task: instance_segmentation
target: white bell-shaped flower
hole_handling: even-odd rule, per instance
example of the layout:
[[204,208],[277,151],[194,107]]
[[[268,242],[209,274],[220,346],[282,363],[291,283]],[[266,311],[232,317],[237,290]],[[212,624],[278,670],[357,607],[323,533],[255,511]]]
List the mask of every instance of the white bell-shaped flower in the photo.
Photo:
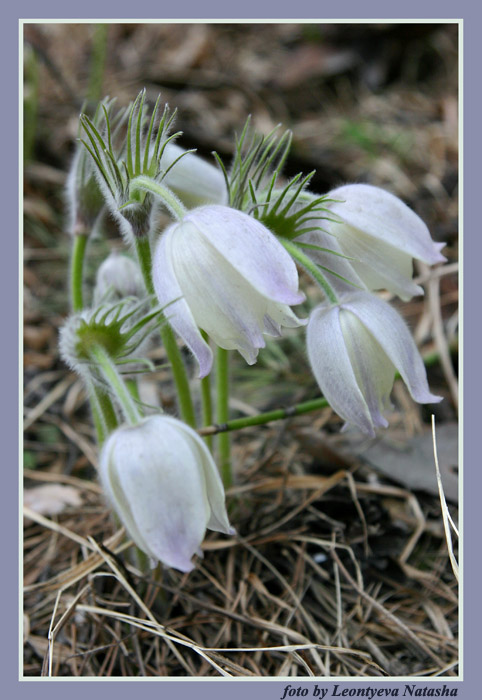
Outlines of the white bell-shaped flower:
[[[394,195],[380,188],[365,184],[350,184],[335,189],[328,193],[325,205],[329,211],[321,226],[336,238],[340,251],[351,258],[350,264],[356,274],[349,277],[359,287],[359,279],[370,290],[387,289],[406,301],[416,294],[423,294],[423,289],[413,281],[413,258],[430,265],[447,260],[440,252],[445,244],[433,242],[427,227],[418,215]],[[333,266],[333,257],[323,255],[319,263]],[[327,242],[325,234],[322,245]],[[315,252],[314,256],[319,258],[320,254]]]
[[212,368],[212,351],[202,337],[199,329],[204,330],[223,349],[237,349],[249,364],[255,363],[259,349],[265,346],[264,334],[280,336],[281,326],[296,327],[306,323],[296,317],[289,306],[301,303],[305,297],[298,289],[298,275],[294,262],[282,245],[270,231],[254,218],[231,208],[212,205],[192,210],[178,223],[171,225],[161,236],[155,252],[152,277],[160,305],[169,305],[166,314],[174,330],[180,335],[196,357],[200,368],[200,377],[206,376]]
[[164,179],[164,183],[177,194],[183,203],[190,208],[210,203],[217,204],[227,204],[228,198],[227,188],[224,176],[219,168],[193,153],[187,153],[178,145],[170,141],[165,146],[161,161],[161,167],[165,171],[177,160],[173,166],[167,173]]
[[201,546],[207,528],[227,534],[234,534],[234,530],[230,527],[226,511],[224,489],[217,469],[209,450],[195,431],[177,419],[163,415],[156,415],[144,419],[138,424],[118,428],[109,437],[102,449],[100,460],[100,477],[107,497],[136,545],[149,556],[154,565],[158,560],[185,573],[195,568],[191,560],[195,553],[202,557]]
[[400,315],[387,303],[367,292],[356,292],[343,297],[337,305],[321,304],[311,313],[307,329],[307,347],[311,367],[322,392],[334,410],[349,424],[354,424],[363,432],[374,437],[376,427],[385,427],[389,424],[382,415],[383,411],[390,408],[389,398],[397,370],[404,381],[413,399],[419,403],[436,403],[442,399],[430,393],[427,381],[425,366],[408,329]]

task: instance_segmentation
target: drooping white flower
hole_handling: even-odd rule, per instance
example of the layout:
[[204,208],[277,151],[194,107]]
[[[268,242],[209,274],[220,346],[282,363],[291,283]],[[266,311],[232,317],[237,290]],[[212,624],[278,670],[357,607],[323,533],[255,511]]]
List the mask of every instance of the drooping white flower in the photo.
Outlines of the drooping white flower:
[[225,179],[220,169],[193,153],[187,153],[179,146],[171,141],[165,146],[161,161],[161,167],[165,171],[177,160],[173,166],[167,173],[163,181],[169,188],[173,190],[185,205],[190,208],[209,203],[227,205],[228,195]]
[[424,364],[409,330],[400,316],[389,304],[367,292],[357,292],[344,296],[337,305],[321,304],[310,315],[307,331],[307,347],[311,367],[322,392],[334,410],[349,424],[354,424],[365,433],[373,437],[377,427],[386,427],[388,423],[381,413],[390,407],[389,397],[392,389],[396,372],[400,373],[413,399],[419,403],[434,403],[442,400],[429,391]]
[[200,377],[206,376],[212,368],[212,351],[202,337],[199,329],[204,330],[221,348],[238,350],[250,365],[256,361],[259,349],[265,346],[264,334],[280,336],[281,326],[294,327],[305,324],[291,312],[290,305],[300,304],[305,297],[298,289],[298,274],[293,260],[273,234],[255,219],[241,212],[227,207],[212,205],[191,210],[180,222],[169,227],[161,236],[155,252],[152,277],[157,295],[162,306],[169,304],[167,315],[172,326],[195,355],[200,367]]
[[[335,237],[342,253],[352,258],[350,264],[355,274],[349,277],[358,286],[360,280],[371,290],[386,289],[396,294],[403,300],[408,300],[414,295],[423,294],[423,289],[413,282],[413,258],[422,261],[430,265],[447,260],[440,252],[445,244],[433,242],[427,227],[418,215],[394,195],[380,188],[365,184],[349,184],[328,192],[328,200],[325,205],[329,211],[321,224],[323,228]],[[321,264],[333,265],[333,256],[322,255]],[[321,255],[314,252],[314,257]]]
[[197,433],[181,421],[165,415],[156,415],[144,419],[138,424],[118,428],[109,437],[102,449],[100,460],[100,475],[103,487],[110,502],[136,545],[150,557],[154,565],[158,560],[185,573],[195,568],[191,560],[195,553],[202,557],[201,546],[207,528],[227,534],[234,534],[226,513],[224,490],[217,468],[209,451]]

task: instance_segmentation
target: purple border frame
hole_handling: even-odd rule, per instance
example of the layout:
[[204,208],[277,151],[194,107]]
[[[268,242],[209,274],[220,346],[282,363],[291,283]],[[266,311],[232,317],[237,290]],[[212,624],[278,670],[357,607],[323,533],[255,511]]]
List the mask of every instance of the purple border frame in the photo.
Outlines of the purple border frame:
[[[4,94],[12,105],[18,92],[18,43],[20,19],[141,19],[146,21],[155,16],[176,19],[231,19],[235,21],[299,19],[387,19],[463,21],[464,108],[463,112],[464,140],[470,147],[463,150],[464,216],[464,274],[463,278],[464,320],[464,376],[471,378],[463,387],[463,449],[465,470],[464,495],[464,567],[463,680],[448,681],[444,684],[463,698],[480,698],[478,664],[481,615],[480,582],[481,578],[479,505],[482,482],[477,436],[480,431],[477,401],[478,391],[482,388],[479,358],[482,341],[481,324],[469,322],[480,317],[476,283],[478,260],[482,258],[482,236],[479,231],[476,210],[480,168],[477,156],[481,153],[480,120],[481,109],[480,70],[482,63],[480,32],[482,7],[470,0],[451,3],[446,0],[405,0],[402,7],[379,0],[367,0],[362,4],[353,0],[336,5],[336,12],[316,0],[299,0],[294,9],[269,0],[244,0],[241,8],[216,0],[207,0],[201,6],[203,17],[193,0],[186,0],[176,13],[153,0],[145,0],[135,18],[128,6],[112,0],[85,0],[78,5],[52,0],[37,3],[32,0],[21,0],[3,8],[1,53]],[[6,390],[3,397],[2,423],[4,475],[7,482],[3,489],[1,514],[7,560],[1,582],[4,605],[2,618],[3,640],[0,663],[6,698],[26,698],[33,694],[41,700],[62,697],[83,698],[85,693],[114,692],[129,699],[134,679],[111,681],[58,680],[38,679],[19,681],[18,608],[18,543],[16,535],[18,519],[18,501],[11,495],[18,492],[18,438],[19,424],[18,375],[11,368],[19,366],[17,340],[5,343],[1,350]],[[328,688],[327,698],[333,697],[334,681],[317,678],[313,681],[301,680],[181,680],[140,681],[135,689],[145,696],[203,700],[222,698],[229,692],[230,700],[240,700],[245,697],[281,699],[286,684],[308,689],[308,697],[313,697],[313,684]],[[18,241],[12,233],[18,230],[18,150],[15,138],[7,138],[1,151],[12,170],[5,170],[3,179],[4,249],[0,279],[2,298],[9,301],[18,287]],[[400,697],[404,695],[405,681],[360,681],[338,682],[339,691],[362,688],[397,689]],[[18,307],[3,303],[3,314],[7,317],[4,338],[18,339]],[[18,133],[18,113],[16,109],[7,110],[5,101],[0,112],[3,133]],[[444,681],[421,681],[415,683],[420,695],[425,695],[424,688],[442,689]]]

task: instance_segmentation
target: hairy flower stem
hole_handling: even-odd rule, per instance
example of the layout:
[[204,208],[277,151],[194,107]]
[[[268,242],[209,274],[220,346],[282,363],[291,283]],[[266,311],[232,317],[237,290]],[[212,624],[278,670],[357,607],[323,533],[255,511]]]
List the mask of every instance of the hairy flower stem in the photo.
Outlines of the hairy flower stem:
[[113,361],[104,348],[99,345],[95,345],[90,351],[91,358],[96,362],[104,378],[109,384],[118,400],[127,421],[133,425],[139,422],[141,417],[134,400],[130,392],[118,372]]
[[[160,319],[160,332],[162,341],[169,361],[171,366],[176,387],[181,415],[185,422],[192,427],[195,427],[196,423],[195,413],[188,380],[186,372],[178,346],[173,332],[170,326],[166,321],[165,316],[161,314]],[[136,237],[135,242],[138,257],[146,288],[150,296],[154,299],[155,295],[151,274],[152,260],[149,240],[146,235],[145,237]]]
[[111,400],[109,396],[99,388],[97,387],[94,389],[96,401],[100,410],[106,429],[106,436],[118,426],[118,420]]
[[[220,424],[224,424],[228,421],[229,413],[229,351],[218,347],[216,358],[216,365],[217,419]],[[228,432],[223,432],[219,436],[218,443],[219,464],[221,475],[225,488],[228,488],[232,483],[232,476],[230,452],[230,437]]]
[[125,382],[128,389],[131,395],[134,399],[136,401],[139,403],[141,402],[139,392],[139,388],[136,380],[134,379],[126,379]]
[[118,427],[118,420],[110,397],[97,386],[95,384],[90,377],[85,379],[88,392],[94,423],[96,429],[98,444],[100,448],[111,431]]
[[[208,375],[201,379],[201,390],[202,412],[202,425],[206,427],[211,425],[213,421],[213,412],[211,388],[211,380],[210,375]],[[212,436],[207,435],[205,439],[207,446],[212,452],[213,443]],[[205,341],[209,342],[207,334],[204,331],[200,331]]]
[[99,404],[95,397],[91,397],[90,401],[92,416],[96,432],[98,446],[101,447],[105,441],[106,437],[107,437],[102,414]]
[[337,297],[333,289],[321,272],[319,266],[315,263],[294,243],[280,237],[279,240],[290,254],[301,266],[305,268],[322,289],[329,301],[334,304],[338,303]]
[[83,310],[83,269],[88,236],[87,234],[75,234],[74,239],[71,258],[70,279],[71,308],[75,312]]
[[[101,446],[110,432],[118,426],[117,417],[110,397],[95,386],[90,386],[89,401],[90,403],[99,446]],[[83,274],[85,255],[88,238],[88,234],[75,234],[71,258],[70,279],[71,304],[73,312],[78,312],[82,310],[84,306],[83,301]]]
[[186,213],[186,208],[171,190],[159,183],[149,177],[140,175],[132,180],[130,184],[130,195],[134,196],[140,191],[148,192],[157,197],[177,220],[181,220]]
[[110,397],[98,387],[93,384],[93,382],[88,382],[89,396],[93,419],[96,430],[98,444],[100,448],[107,437],[118,425],[117,417]]

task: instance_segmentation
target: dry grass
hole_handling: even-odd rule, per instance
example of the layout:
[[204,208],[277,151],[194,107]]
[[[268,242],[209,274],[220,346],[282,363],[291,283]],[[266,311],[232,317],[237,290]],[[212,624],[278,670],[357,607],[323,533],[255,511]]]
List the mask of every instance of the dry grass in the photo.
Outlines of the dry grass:
[[[281,438],[279,428],[265,429],[262,444],[247,437],[241,456],[243,463],[263,466],[227,494],[233,520],[240,534],[232,538],[209,537],[204,545],[205,557],[192,574],[182,575],[170,570],[156,570],[143,575],[134,563],[122,532],[115,528],[96,484],[65,476],[61,481],[79,491],[83,502],[80,508],[70,508],[54,519],[30,511],[25,537],[26,611],[28,627],[25,675],[162,676],[195,675],[272,676],[413,676],[456,675],[457,654],[457,586],[447,554],[443,528],[436,510],[436,498],[421,500],[405,489],[373,482],[362,469],[340,470],[329,476],[305,473],[303,452],[287,431]],[[396,500],[406,517],[403,523],[394,522],[387,504]],[[35,472],[37,484],[43,474]]]

